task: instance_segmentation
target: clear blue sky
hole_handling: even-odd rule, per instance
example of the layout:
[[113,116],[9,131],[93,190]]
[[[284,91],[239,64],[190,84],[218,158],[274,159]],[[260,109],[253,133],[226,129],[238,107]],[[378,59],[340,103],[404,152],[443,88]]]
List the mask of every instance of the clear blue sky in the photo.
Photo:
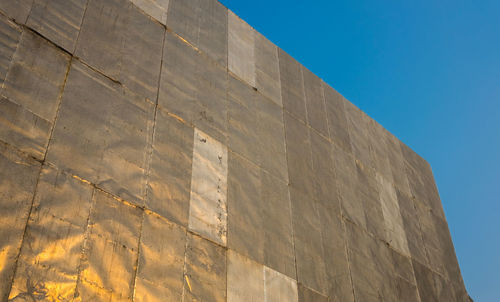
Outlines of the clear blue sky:
[[293,0],[221,0],[225,5],[315,73],[429,161],[433,168],[464,279],[470,295],[478,302],[500,302],[500,49],[500,0],[464,1],[460,0],[348,1],[324,0],[305,1]]

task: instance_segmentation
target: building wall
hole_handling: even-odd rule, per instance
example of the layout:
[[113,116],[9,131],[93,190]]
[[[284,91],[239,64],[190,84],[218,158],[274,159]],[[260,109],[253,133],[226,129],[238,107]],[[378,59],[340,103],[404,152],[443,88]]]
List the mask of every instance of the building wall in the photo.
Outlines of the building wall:
[[0,300],[95,301],[301,301],[468,301],[439,195],[428,163],[323,81],[215,0],[4,0],[0,2]]

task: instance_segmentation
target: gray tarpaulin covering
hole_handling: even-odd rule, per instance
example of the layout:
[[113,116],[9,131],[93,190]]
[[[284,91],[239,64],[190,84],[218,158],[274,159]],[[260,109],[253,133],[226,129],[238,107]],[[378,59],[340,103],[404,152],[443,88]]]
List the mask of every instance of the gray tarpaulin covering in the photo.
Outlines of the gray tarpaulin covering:
[[245,302],[388,301],[468,301],[442,206],[429,164],[327,84],[215,0],[1,0],[0,9],[0,301],[163,301]]

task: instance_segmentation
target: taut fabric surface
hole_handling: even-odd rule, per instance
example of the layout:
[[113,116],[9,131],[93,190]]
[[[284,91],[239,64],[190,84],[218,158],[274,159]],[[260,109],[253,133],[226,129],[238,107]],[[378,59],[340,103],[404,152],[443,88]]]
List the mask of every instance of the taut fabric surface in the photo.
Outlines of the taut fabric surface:
[[211,302],[262,301],[271,302],[356,301],[468,301],[441,202],[429,164],[327,84],[215,0],[3,0],[0,6],[0,301],[200,301]]

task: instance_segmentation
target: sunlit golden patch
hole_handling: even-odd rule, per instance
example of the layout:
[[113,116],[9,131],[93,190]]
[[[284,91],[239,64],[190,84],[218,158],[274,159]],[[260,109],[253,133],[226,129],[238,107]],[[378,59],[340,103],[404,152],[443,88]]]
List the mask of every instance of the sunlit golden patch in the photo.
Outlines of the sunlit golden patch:
[[168,115],[174,118],[183,123],[186,123],[186,121],[182,118],[179,116],[169,112]]
[[190,291],[192,291],[192,289],[189,279],[187,275],[185,275],[185,279]]
[[46,293],[45,293],[47,302],[48,301],[54,302],[61,301],[67,301],[71,299],[74,294],[74,284],[51,282],[49,283],[45,283]]
[[8,249],[3,249],[1,250],[0,251],[0,271],[4,271],[3,270],[8,264]]
[[76,175],[72,175],[72,177],[78,180],[87,184],[92,185],[92,183],[91,182]]

